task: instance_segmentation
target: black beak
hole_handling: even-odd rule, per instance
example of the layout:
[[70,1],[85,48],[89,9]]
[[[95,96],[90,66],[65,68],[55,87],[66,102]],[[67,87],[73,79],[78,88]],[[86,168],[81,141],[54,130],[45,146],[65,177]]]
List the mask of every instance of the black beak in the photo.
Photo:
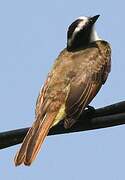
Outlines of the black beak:
[[100,15],[95,15],[97,16],[90,17],[89,20],[90,24],[92,25],[96,22]]

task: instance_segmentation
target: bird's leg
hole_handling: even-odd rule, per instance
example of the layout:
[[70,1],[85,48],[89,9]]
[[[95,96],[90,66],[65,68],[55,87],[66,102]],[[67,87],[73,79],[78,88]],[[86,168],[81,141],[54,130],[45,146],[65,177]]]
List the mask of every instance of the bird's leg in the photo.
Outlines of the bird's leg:
[[71,118],[68,118],[64,119],[64,128],[67,129],[71,128],[77,121],[76,119]]
[[[77,121],[77,119],[73,118],[68,118],[64,119],[64,128],[67,129],[71,128]],[[86,107],[88,112],[89,112],[90,115],[93,115],[95,112],[95,108],[92,106],[89,105]]]
[[87,105],[87,108],[90,110],[95,111],[95,108],[93,106]]

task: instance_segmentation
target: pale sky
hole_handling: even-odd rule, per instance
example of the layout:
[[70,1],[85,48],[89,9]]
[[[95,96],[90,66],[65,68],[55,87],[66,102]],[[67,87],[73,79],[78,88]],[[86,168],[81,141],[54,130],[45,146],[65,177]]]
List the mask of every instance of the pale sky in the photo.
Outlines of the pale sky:
[[[100,107],[124,100],[125,94],[125,85],[124,81],[125,73],[125,62],[124,57],[125,47],[124,43],[125,21],[125,2],[121,0],[117,1],[111,1],[89,0],[85,1],[81,0],[74,1],[69,0],[57,1],[58,0],[48,1],[50,0],[42,1],[38,0],[34,1],[30,0],[23,0],[19,1],[13,0],[0,1],[0,80],[1,84],[0,95],[0,111],[1,121],[0,132],[30,126],[32,124],[34,117],[35,102],[41,86],[43,84],[49,70],[55,59],[66,44],[66,34],[68,26],[79,16],[88,16],[100,14],[96,27],[97,31],[101,38],[107,40],[112,45],[112,70],[108,79],[105,85],[101,90],[92,103],[93,107]],[[22,180],[23,178],[32,180],[37,179],[46,180],[50,179],[59,180],[91,180],[118,180],[125,179],[125,144],[124,140],[125,134],[125,125],[115,127],[89,131],[65,135],[47,137],[38,157],[31,167],[15,167],[13,161],[14,156],[20,145],[5,149],[0,151],[0,179],[6,180],[11,179]]]

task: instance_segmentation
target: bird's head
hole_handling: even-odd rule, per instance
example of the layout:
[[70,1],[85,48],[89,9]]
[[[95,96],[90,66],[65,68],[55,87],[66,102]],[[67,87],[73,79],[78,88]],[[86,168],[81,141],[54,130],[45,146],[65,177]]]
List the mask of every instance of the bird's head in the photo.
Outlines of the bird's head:
[[67,38],[67,50],[72,51],[85,46],[89,45],[89,43],[99,40],[99,38],[94,28],[94,25],[100,15],[95,15],[97,16],[90,17],[86,17],[84,16],[80,17],[71,24],[68,29]]

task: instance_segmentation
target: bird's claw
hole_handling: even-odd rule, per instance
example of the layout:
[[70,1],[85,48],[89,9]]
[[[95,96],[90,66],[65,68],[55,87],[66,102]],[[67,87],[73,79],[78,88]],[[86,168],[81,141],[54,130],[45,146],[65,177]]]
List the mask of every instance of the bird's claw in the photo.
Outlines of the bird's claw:
[[95,112],[95,108],[92,106],[89,105],[87,106],[87,110],[90,114],[94,114]]

